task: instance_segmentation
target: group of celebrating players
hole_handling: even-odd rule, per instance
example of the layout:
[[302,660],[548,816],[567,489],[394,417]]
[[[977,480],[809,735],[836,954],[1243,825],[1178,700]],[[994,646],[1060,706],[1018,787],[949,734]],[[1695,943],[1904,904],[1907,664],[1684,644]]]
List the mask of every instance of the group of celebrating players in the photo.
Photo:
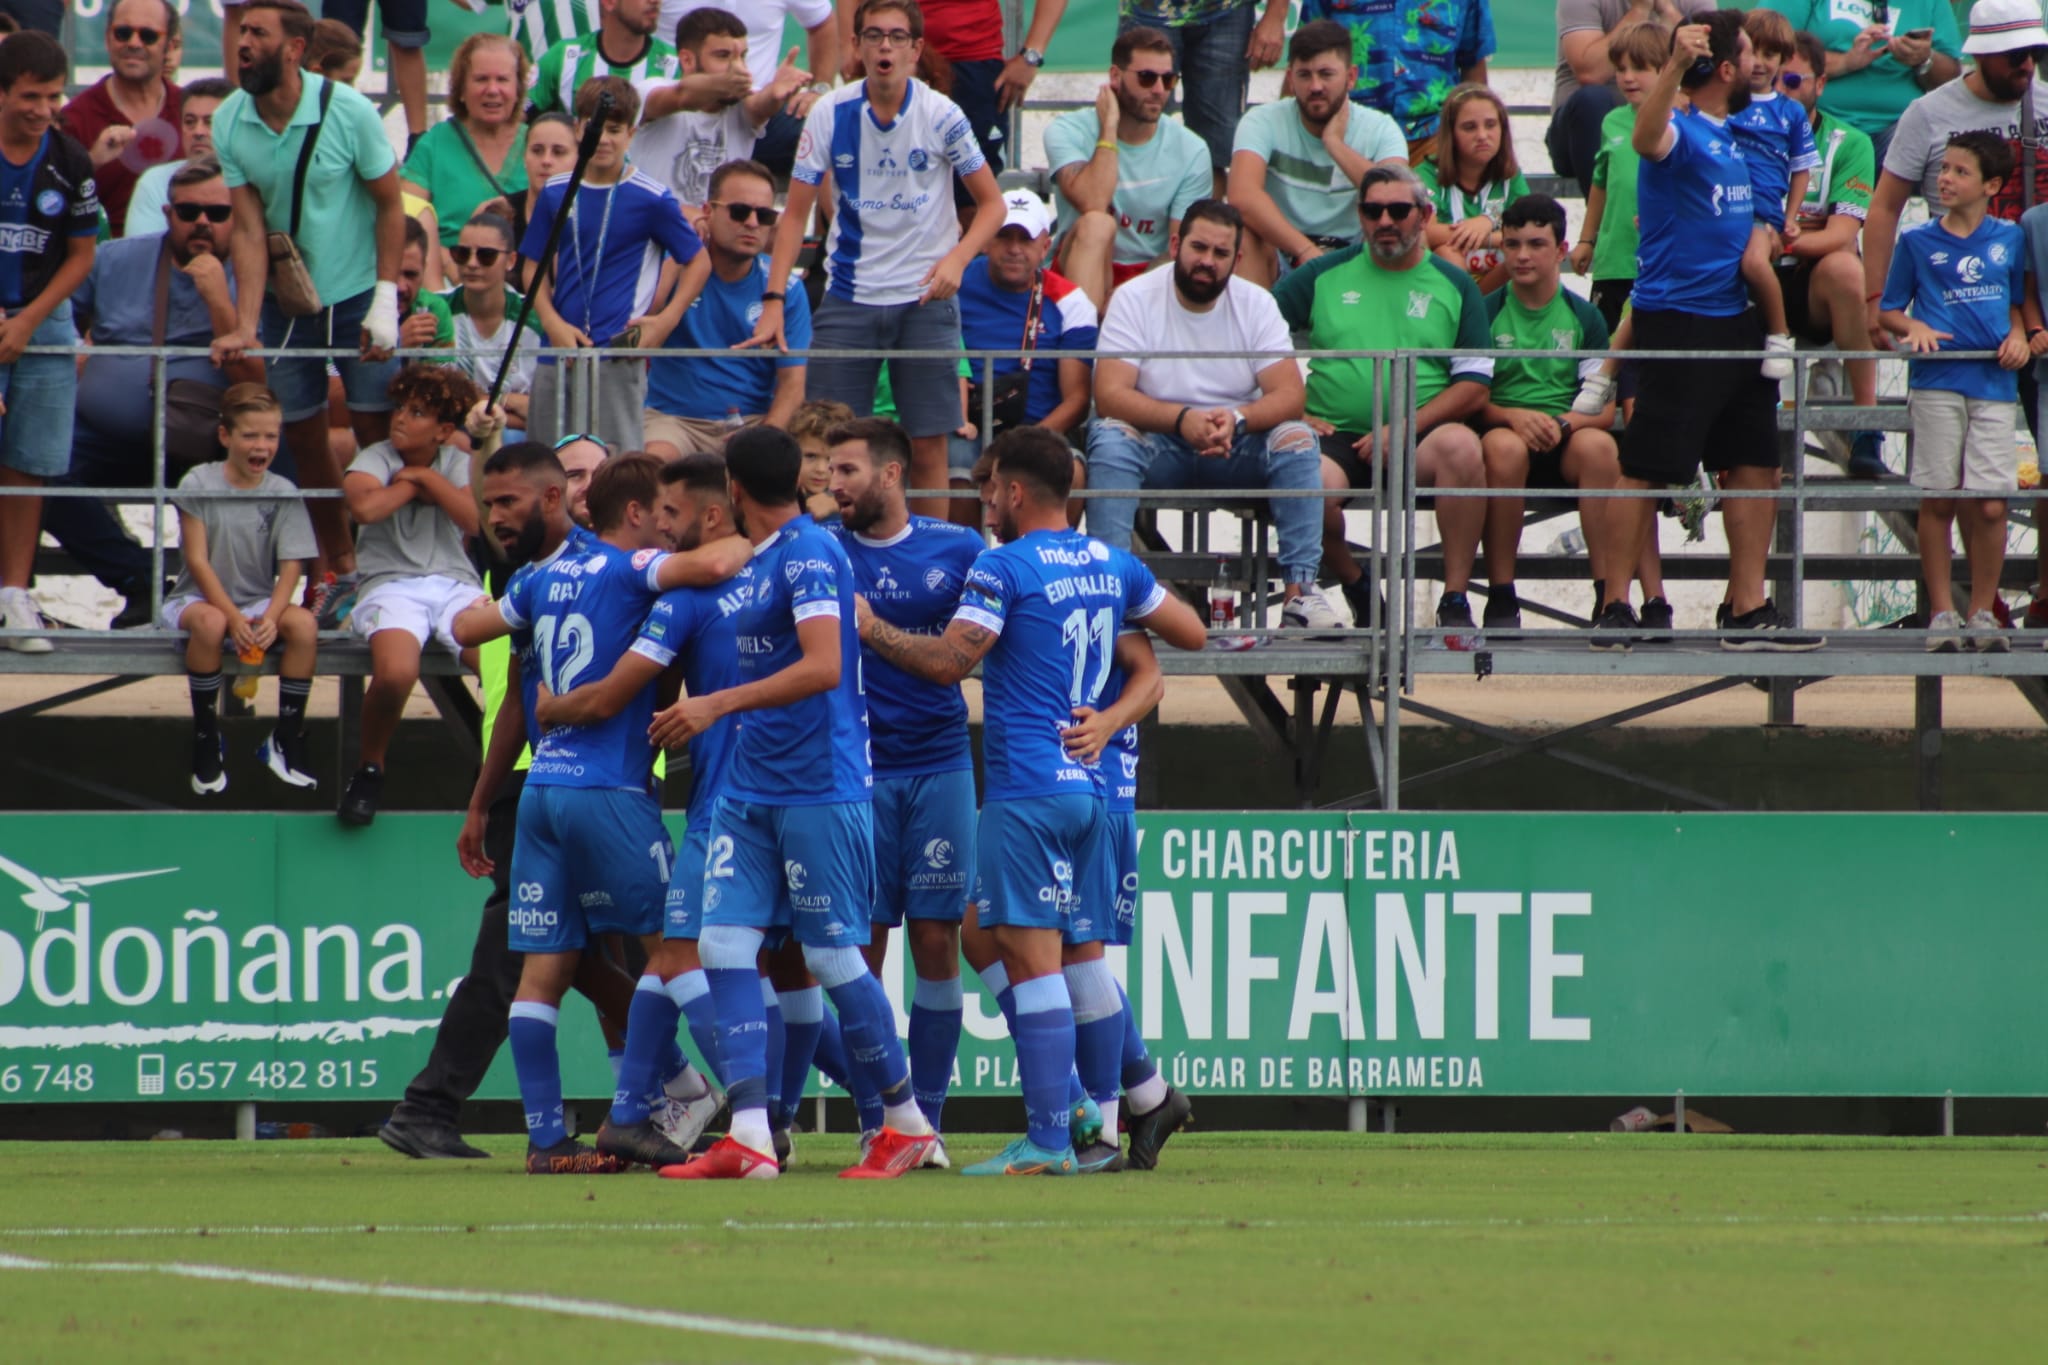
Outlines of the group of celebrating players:
[[[491,421],[479,413],[476,493],[492,538],[520,568],[497,600],[479,599],[454,624],[465,647],[510,635],[532,764],[519,804],[512,864],[511,947],[525,955],[509,1030],[528,1131],[529,1174],[604,1173],[651,1165],[673,1179],[774,1178],[788,1163],[790,1121],[813,1065],[848,1089],[861,1112],[862,1156],[842,1177],[878,1179],[949,1164],[940,1123],[962,1029],[962,955],[999,1004],[1015,1044],[1028,1131],[967,1175],[1059,1175],[1151,1167],[1191,1109],[1149,1058],[1104,947],[1130,941],[1137,899],[1136,726],[1164,692],[1147,631],[1184,650],[1204,646],[1204,624],[1133,556],[1068,529],[1072,452],[1057,433],[1025,426],[997,438],[975,471],[994,547],[969,530],[908,511],[909,441],[894,422],[859,418],[830,432],[830,489],[840,516],[816,521],[799,494],[800,446],[767,425],[735,431],[721,456],[613,458],[590,478],[587,531],[569,522],[564,468],[545,444],[498,445]],[[602,935],[639,936],[649,959],[632,996],[613,1107],[590,1147],[566,1132],[555,1022],[582,955]],[[680,855],[661,822],[655,756],[687,744],[694,783]],[[877,974],[898,924],[916,971],[906,1050]],[[977,811],[963,677],[983,668],[985,789]],[[684,1021],[711,1078],[690,1064],[677,1038]],[[697,1141],[725,1103],[730,1131],[714,1142]]]

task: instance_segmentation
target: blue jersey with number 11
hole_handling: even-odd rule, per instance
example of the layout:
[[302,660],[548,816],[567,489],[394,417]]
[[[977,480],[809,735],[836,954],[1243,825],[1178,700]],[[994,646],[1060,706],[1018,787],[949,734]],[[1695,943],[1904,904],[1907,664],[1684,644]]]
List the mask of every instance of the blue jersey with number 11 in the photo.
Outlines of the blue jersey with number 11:
[[[600,541],[576,555],[562,555],[540,571],[515,580],[499,603],[502,617],[514,630],[531,629],[534,680],[559,697],[582,683],[603,680],[633,644],[658,593],[656,577],[666,554],[655,550],[628,551]],[[594,725],[556,727],[543,734],[533,756],[528,784],[650,792],[654,752],[646,739],[655,700],[651,684],[616,716]]]
[[1076,706],[1098,706],[1113,665],[1115,641],[1127,620],[1148,617],[1164,601],[1164,591],[1136,557],[1073,531],[1039,531],[983,552],[972,569],[957,617],[1001,636],[984,663],[986,801],[1102,791],[1099,769],[1069,759],[1060,736]]

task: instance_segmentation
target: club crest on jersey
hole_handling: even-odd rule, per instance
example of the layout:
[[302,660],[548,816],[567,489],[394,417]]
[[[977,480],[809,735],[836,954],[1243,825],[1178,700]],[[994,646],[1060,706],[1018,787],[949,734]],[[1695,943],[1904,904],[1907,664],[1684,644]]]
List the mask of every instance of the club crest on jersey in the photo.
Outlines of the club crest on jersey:
[[1427,318],[1431,299],[1429,293],[1418,291],[1409,291],[1406,314],[1410,319],[1422,319]]
[[908,154],[906,159],[911,171],[922,173],[930,166],[930,156],[921,148],[913,148]]
[[64,198],[58,190],[46,189],[37,195],[36,204],[37,211],[47,217],[55,217],[61,214],[64,207]]
[[1989,248],[1988,253],[1991,263],[1995,265],[2003,264],[2007,257],[2007,249],[2003,243],[1993,243]]
[[928,590],[937,592],[946,587],[949,581],[949,577],[945,570],[936,567],[928,570],[924,576],[924,583]]
[[792,559],[785,566],[784,570],[786,581],[791,584],[795,584],[803,572],[804,566],[802,561]]

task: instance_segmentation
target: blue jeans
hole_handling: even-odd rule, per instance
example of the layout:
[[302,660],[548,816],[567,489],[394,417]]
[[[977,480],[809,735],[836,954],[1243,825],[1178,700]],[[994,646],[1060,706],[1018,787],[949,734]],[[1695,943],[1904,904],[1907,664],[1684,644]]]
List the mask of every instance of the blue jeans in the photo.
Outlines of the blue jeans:
[[[1286,421],[1266,432],[1250,433],[1236,443],[1228,457],[1201,457],[1177,435],[1143,432],[1115,419],[1098,419],[1091,427],[1088,440],[1088,488],[1094,492],[1213,488],[1264,488],[1270,491],[1321,489],[1320,444],[1311,429],[1301,421]],[[1278,533],[1278,561],[1289,584],[1313,584],[1320,566],[1322,503],[1318,498],[1273,499],[1270,512]],[[1137,504],[1135,498],[1092,498],[1087,505],[1088,533],[1118,548],[1130,549]]]
[[[46,480],[62,476],[70,469],[78,373],[75,357],[65,354],[23,355],[10,365],[0,366],[0,398],[4,398],[6,412],[0,416],[0,465]],[[30,347],[73,347],[78,343],[70,301],[59,303],[31,335]]]
[[[1244,111],[1248,95],[1249,67],[1245,53],[1257,18],[1254,0],[1245,2],[1205,23],[1163,28],[1173,45],[1177,70],[1181,73],[1180,99],[1184,104],[1184,124],[1209,146],[1213,169],[1223,173],[1229,167],[1237,124]],[[1133,19],[1123,24],[1123,28],[1150,26],[1149,21]]]

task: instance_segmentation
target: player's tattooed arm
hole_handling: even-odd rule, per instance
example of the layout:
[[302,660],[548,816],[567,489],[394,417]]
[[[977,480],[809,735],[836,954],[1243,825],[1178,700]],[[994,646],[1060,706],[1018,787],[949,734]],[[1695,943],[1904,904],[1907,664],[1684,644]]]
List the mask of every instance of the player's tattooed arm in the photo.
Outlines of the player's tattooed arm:
[[867,612],[862,598],[859,633],[863,642],[885,661],[910,674],[943,685],[953,685],[966,678],[995,645],[997,634],[980,625],[955,619],[943,634],[935,637],[910,634]]

